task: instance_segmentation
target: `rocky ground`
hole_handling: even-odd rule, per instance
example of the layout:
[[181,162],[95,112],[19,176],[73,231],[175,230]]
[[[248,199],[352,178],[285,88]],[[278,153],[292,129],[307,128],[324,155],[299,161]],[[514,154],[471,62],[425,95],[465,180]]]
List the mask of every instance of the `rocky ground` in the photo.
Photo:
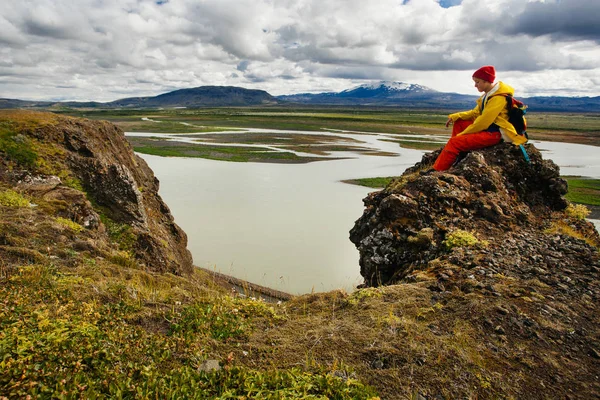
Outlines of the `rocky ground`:
[[532,162],[527,163],[517,148],[506,143],[494,147],[470,153],[446,172],[432,171],[431,165],[439,151],[425,155],[423,160],[381,191],[371,193],[365,200],[365,212],[351,231],[351,239],[360,251],[361,274],[365,277],[365,286],[394,285],[419,281],[424,276],[435,279],[430,282],[431,296],[443,304],[460,302],[460,297],[477,297],[480,302],[475,309],[454,308],[453,312],[474,322],[488,346],[494,347],[493,342],[511,343],[512,351],[522,347],[524,360],[531,357],[524,365],[530,394],[521,398],[553,398],[550,394],[540,396],[542,392],[556,391],[556,398],[595,398],[600,395],[598,378],[600,349],[597,306],[600,295],[599,275],[600,269],[600,238],[593,225],[584,219],[585,209],[570,204],[562,197],[566,192],[566,182],[559,177],[558,167],[549,160],[544,160],[532,144],[526,146]]

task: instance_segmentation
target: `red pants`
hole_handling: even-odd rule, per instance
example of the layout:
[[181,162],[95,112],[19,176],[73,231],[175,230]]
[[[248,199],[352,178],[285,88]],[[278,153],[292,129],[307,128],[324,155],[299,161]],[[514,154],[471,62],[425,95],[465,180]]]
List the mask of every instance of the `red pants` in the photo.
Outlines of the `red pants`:
[[438,171],[443,171],[450,168],[457,158],[460,152],[475,150],[495,145],[501,141],[501,133],[484,131],[459,136],[455,136],[461,132],[474,122],[470,120],[459,120],[454,121],[452,135],[435,162],[433,168]]

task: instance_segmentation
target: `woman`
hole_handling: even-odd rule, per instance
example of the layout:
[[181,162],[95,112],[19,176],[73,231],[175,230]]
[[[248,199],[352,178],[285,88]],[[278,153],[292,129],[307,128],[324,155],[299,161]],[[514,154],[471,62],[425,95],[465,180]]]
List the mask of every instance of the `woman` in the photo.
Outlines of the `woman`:
[[494,84],[495,76],[495,68],[491,66],[484,66],[475,71],[472,77],[478,91],[484,93],[477,101],[477,105],[473,110],[450,114],[446,126],[453,125],[452,135],[435,162],[433,168],[438,171],[448,170],[456,160],[460,152],[479,149],[495,145],[503,139],[516,145],[521,145],[527,141],[526,137],[518,135],[514,127],[508,120],[508,114],[506,96],[513,96],[514,89],[500,81]]

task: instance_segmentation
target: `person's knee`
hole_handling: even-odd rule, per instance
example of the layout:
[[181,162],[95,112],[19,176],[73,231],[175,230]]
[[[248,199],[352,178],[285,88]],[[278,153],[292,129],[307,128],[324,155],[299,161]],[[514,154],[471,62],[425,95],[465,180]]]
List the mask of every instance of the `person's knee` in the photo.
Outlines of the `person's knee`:
[[451,138],[444,147],[444,150],[453,153],[458,153],[460,150],[458,146],[457,145],[459,141],[455,140],[455,138]]

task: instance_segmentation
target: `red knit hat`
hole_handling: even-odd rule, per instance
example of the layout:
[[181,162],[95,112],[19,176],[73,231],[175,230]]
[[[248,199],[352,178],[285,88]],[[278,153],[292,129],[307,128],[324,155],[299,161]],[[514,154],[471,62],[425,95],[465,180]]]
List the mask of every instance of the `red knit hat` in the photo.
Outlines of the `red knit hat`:
[[473,77],[474,78],[482,79],[483,80],[493,83],[495,79],[495,68],[492,66],[483,66],[476,71],[474,72]]

